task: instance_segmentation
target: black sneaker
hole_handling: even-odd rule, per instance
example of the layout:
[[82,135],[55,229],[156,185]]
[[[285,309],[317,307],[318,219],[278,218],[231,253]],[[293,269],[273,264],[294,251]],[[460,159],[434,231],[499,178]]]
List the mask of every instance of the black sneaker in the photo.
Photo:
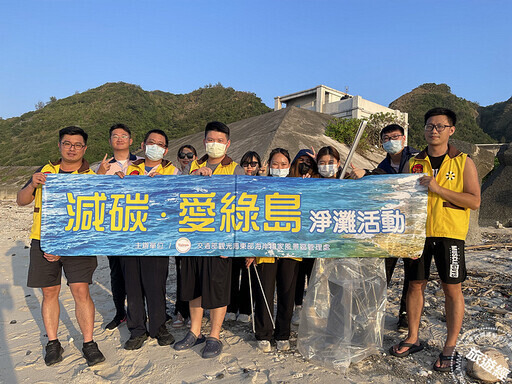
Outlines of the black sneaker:
[[123,323],[126,322],[126,315],[122,316],[123,317],[119,316],[116,315],[112,321],[108,323],[105,327],[106,330],[113,330]]
[[124,345],[124,349],[129,350],[133,350],[140,349],[145,341],[146,339],[147,341],[148,336],[147,332],[137,337],[131,337],[126,341]]
[[104,356],[99,349],[97,343],[93,341],[89,341],[91,342],[83,343],[83,349],[82,347],[83,354],[87,362],[88,366],[92,366],[102,362],[106,360]]
[[404,312],[399,314],[399,317],[397,325],[397,329],[399,330],[408,329],[408,326],[407,313]]
[[173,336],[167,329],[164,323],[160,328],[158,333],[156,336],[157,341],[160,346],[164,346],[171,345],[175,340]]
[[62,355],[64,351],[59,340],[57,339],[48,342],[45,348],[46,352],[44,359],[46,365],[49,366],[61,362],[63,359]]

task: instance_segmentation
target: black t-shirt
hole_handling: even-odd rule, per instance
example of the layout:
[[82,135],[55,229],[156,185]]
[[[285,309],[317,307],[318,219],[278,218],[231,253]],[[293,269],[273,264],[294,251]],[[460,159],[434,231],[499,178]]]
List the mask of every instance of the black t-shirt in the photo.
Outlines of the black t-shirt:
[[429,156],[429,158],[433,171],[433,176],[436,177],[438,173],[440,167],[446,155],[446,154],[441,155],[443,156],[433,157],[434,156]]

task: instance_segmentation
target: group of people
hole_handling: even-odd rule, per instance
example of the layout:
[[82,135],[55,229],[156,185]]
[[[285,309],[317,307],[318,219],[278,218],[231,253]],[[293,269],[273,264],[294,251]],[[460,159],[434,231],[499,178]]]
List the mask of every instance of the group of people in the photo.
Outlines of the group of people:
[[[292,319],[295,324],[302,304],[306,279],[310,278],[314,259],[261,257],[249,258],[230,258],[220,255],[216,257],[176,256],[177,294],[173,327],[182,327],[189,323],[190,329],[182,340],[175,342],[166,325],[166,281],[168,276],[169,258],[162,256],[129,256],[109,257],[112,292],[116,315],[105,327],[111,331],[126,321],[131,337],[123,344],[126,350],[140,349],[148,337],[155,338],[160,346],[174,345],[175,350],[182,351],[203,343],[202,358],[211,358],[219,355],[223,347],[220,334],[224,320],[254,321],[258,349],[270,353],[273,339],[279,351],[288,351]],[[45,357],[46,365],[52,365],[62,360],[63,349],[57,337],[61,275],[62,268],[75,301],[77,320],[84,338],[83,353],[88,365],[94,365],[105,360],[93,338],[94,306],[88,290],[97,261],[95,256],[65,257],[44,253],[40,246],[42,186],[48,173],[90,173],[116,175],[122,178],[126,175],[198,175],[202,176],[233,175],[316,178],[340,178],[340,153],[332,146],[323,147],[317,153],[309,149],[301,149],[293,159],[285,148],[274,148],[264,164],[256,151],[244,153],[239,165],[226,154],[231,144],[229,127],[220,122],[210,122],[205,126],[204,148],[206,154],[200,159],[194,146],[184,145],[177,152],[177,167],[163,157],[168,153],[168,138],[164,131],[156,129],[147,132],[142,143],[143,158],[130,153],[131,130],[125,124],[116,124],[109,129],[109,141],[113,151],[113,157],[105,156],[93,173],[84,157],[87,146],[87,134],[80,128],[72,126],[60,130],[58,143],[61,159],[41,167],[17,195],[18,205],[26,205],[35,200],[28,280],[28,286],[43,289],[42,315],[48,338]],[[477,209],[481,200],[475,165],[467,156],[448,144],[448,140],[455,130],[456,116],[452,111],[437,107],[425,114],[425,138],[429,146],[421,153],[407,146],[404,129],[395,124],[385,127],[380,134],[387,156],[375,170],[352,169],[349,177],[356,179],[369,175],[411,172],[428,173],[419,180],[429,191],[426,231],[427,239],[423,255],[415,260],[404,260],[405,278],[398,325],[410,329],[407,338],[389,351],[395,356],[404,357],[423,349],[418,334],[424,291],[429,274],[431,259],[434,255],[445,295],[448,335],[445,346],[433,369],[442,370],[450,369],[454,346],[461,327],[464,308],[461,285],[465,278],[464,241],[468,227],[469,209]],[[209,310],[211,328],[207,337],[202,332],[203,310]],[[397,259],[386,259],[386,273],[389,284]],[[274,296],[277,288],[277,311],[274,321]],[[249,280],[253,283],[253,308],[251,302]]]

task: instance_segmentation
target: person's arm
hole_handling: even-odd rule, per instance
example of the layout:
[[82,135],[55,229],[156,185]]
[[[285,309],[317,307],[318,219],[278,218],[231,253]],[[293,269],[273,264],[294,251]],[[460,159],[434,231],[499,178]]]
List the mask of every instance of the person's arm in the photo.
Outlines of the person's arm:
[[30,204],[34,199],[34,193],[37,187],[46,183],[46,176],[44,173],[37,171],[39,172],[34,173],[30,181],[18,192],[16,201],[19,206],[24,206]]
[[457,192],[441,187],[437,182],[433,176],[424,176],[420,178],[420,184],[429,188],[430,191],[439,195],[444,199],[457,206],[474,210],[478,209],[481,201],[480,190],[480,186],[476,167],[471,158],[467,157],[463,175],[463,192]]

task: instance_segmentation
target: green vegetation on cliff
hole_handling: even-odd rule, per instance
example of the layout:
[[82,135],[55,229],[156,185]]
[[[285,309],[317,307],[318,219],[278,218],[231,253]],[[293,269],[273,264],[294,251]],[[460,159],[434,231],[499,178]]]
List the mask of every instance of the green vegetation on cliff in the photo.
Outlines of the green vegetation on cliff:
[[504,143],[512,142],[512,96],[508,101],[501,102],[485,107],[481,107],[478,109],[479,115],[478,121],[483,130],[493,138],[499,142]]
[[86,157],[90,162],[101,160],[106,152],[110,153],[108,141],[108,128],[115,123],[125,123],[131,128],[135,148],[142,141],[144,133],[151,129],[163,129],[171,139],[180,137],[203,130],[207,121],[218,120],[227,124],[271,111],[254,93],[236,91],[232,88],[226,88],[219,84],[213,86],[209,85],[187,94],[175,94],[159,91],[145,91],[136,85],[124,83],[107,83],[99,87],[59,100],[54,100],[41,108],[10,119],[0,120],[0,165],[42,165],[50,159],[58,158],[57,143],[59,129],[72,125],[81,126],[89,135],[88,147]]
[[457,115],[457,128],[452,138],[474,143],[490,143],[494,142],[493,138],[483,131],[477,122],[480,107],[477,104],[459,97],[451,93],[450,87],[445,84],[426,83],[416,88],[392,102],[389,108],[398,109],[409,114],[408,118],[409,126],[409,145],[422,150],[426,145],[424,138],[424,114],[430,109],[436,107],[444,107],[453,110]]

